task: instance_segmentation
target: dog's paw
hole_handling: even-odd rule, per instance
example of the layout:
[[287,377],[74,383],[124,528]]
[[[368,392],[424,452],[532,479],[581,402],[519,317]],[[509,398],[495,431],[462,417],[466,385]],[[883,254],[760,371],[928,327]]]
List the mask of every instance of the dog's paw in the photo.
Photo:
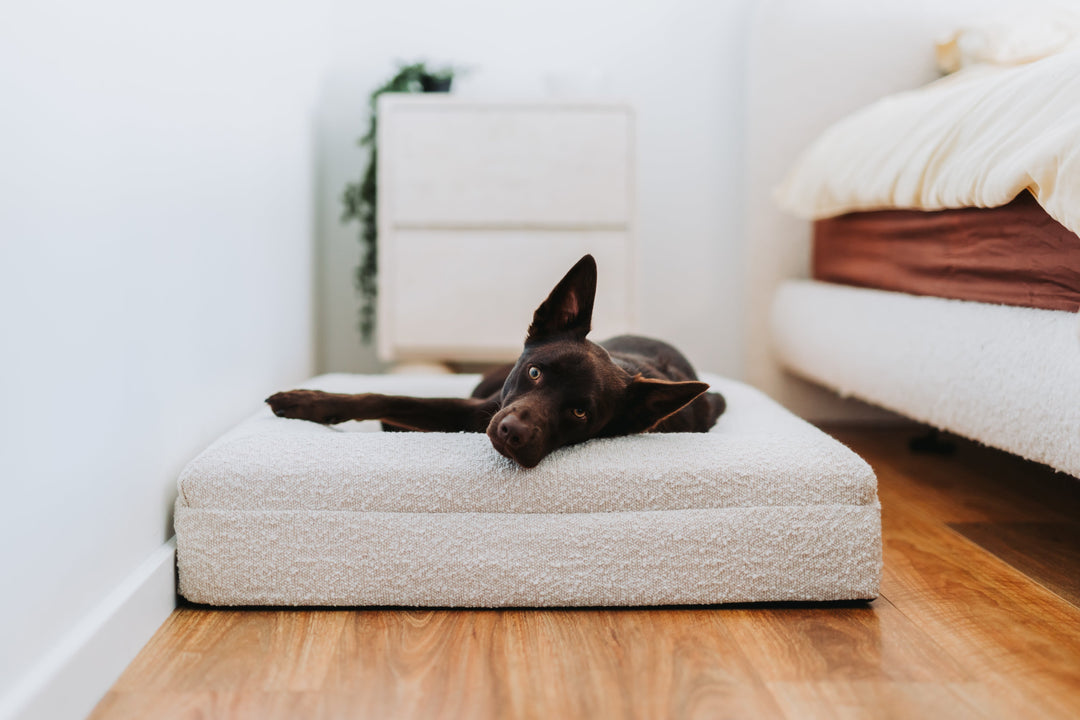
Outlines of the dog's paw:
[[266,399],[275,415],[281,417],[306,420],[323,424],[335,424],[349,419],[340,412],[340,402],[331,394],[315,390],[293,390],[291,391],[279,392]]

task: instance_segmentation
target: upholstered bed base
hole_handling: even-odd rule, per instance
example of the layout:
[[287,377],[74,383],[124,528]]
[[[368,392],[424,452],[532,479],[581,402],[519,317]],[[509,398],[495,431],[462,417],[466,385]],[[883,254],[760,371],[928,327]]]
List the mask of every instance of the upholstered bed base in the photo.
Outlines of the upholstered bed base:
[[[873,471],[851,451],[749,387],[716,377],[704,378],[727,396],[730,408],[710,434],[647,435],[595,441],[557,451],[532,470],[523,470],[496,453],[482,434],[367,433],[378,426],[357,422],[334,428],[274,417],[264,410],[215,443],[189,465],[180,478],[176,514],[180,592],[192,602],[228,605],[576,606],[866,599],[876,597],[880,572],[880,514]],[[319,377],[304,386],[331,390],[453,395],[467,394],[476,377],[336,376]]]
[[772,310],[773,339],[781,361],[790,371],[813,381],[912,418],[1050,466],[1080,478],[1080,347],[1076,313],[927,297],[810,281],[787,281],[778,291]]

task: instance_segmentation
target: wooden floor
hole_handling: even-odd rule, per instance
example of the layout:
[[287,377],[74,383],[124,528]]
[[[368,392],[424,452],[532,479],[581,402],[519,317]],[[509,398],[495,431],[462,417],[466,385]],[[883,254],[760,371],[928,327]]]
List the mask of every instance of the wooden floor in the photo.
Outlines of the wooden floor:
[[905,449],[908,432],[834,429],[833,433],[867,459],[878,473],[883,511],[885,565],[881,596],[872,603],[641,609],[451,611],[437,610],[210,610],[183,606],[175,612],[96,708],[93,720],[128,718],[602,718],[854,718],[1080,718],[1080,482],[1006,455],[963,443],[952,457],[914,456]]

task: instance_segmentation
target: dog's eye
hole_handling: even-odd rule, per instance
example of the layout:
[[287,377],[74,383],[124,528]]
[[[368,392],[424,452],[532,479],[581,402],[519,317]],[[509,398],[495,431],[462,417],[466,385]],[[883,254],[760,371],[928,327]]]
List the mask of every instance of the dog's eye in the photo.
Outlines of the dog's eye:
[[580,420],[584,420],[587,414],[585,410],[580,408],[574,408],[572,411],[574,417]]
[[534,380],[540,379],[541,372],[539,368],[535,366],[530,366],[527,371],[530,378]]

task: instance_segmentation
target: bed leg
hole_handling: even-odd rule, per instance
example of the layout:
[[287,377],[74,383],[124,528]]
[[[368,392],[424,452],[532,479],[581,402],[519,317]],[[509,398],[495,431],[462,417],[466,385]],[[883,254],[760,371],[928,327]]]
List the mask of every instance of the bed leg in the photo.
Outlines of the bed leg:
[[914,437],[910,439],[908,445],[911,452],[915,453],[940,455],[944,456],[951,455],[956,449],[955,443],[942,438],[937,428],[930,428],[925,434]]

